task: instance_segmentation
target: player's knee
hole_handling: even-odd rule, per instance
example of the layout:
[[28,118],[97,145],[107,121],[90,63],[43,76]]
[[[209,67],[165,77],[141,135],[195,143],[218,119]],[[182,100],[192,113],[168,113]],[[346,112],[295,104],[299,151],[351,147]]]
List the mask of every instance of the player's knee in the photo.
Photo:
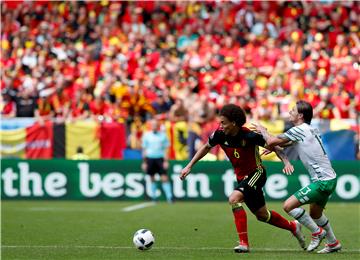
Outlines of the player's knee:
[[166,174],[162,174],[161,177],[161,181],[164,182],[168,182],[169,180],[168,176]]
[[230,205],[233,205],[239,203],[238,197],[237,199],[235,196],[230,196],[228,201]]
[[235,195],[231,195],[229,198],[229,204],[233,205],[234,204],[241,203],[243,202],[243,198],[240,197]]
[[229,204],[233,205],[234,204],[243,202],[243,198],[242,194],[234,192],[235,193],[232,193],[229,197],[228,202],[229,200]]

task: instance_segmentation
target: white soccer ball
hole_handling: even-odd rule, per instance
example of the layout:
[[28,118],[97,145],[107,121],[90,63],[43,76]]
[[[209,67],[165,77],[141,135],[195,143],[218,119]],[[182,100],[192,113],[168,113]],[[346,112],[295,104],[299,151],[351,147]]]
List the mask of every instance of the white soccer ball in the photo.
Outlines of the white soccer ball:
[[153,245],[155,241],[154,235],[153,234],[150,230],[146,229],[141,229],[137,231],[136,231],[133,237],[133,242],[136,248],[137,248],[140,250],[149,250]]

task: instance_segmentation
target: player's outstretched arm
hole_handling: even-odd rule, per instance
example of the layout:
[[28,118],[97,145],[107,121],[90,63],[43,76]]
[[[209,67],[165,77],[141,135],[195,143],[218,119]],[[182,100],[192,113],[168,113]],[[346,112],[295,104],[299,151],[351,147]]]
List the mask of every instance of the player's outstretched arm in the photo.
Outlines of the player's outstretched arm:
[[269,134],[266,128],[260,124],[252,124],[252,129],[258,133],[262,135],[266,142],[266,146],[265,148],[269,151],[274,151],[284,164],[283,172],[287,175],[291,175],[293,173],[294,169],[293,165],[289,161],[287,156],[284,152],[282,148],[283,147],[291,145],[291,141],[286,135],[282,134],[277,136],[273,136]]
[[180,174],[180,179],[183,180],[184,180],[189,173],[190,173],[191,169],[195,163],[199,161],[202,158],[210,151],[212,147],[207,143],[200,148],[191,160],[182,170]]
[[258,133],[262,135],[266,142],[267,146],[266,148],[273,151],[275,146],[281,146],[281,147],[285,146],[289,146],[289,145],[291,141],[287,136],[283,134],[276,136],[269,134],[266,128],[260,124],[254,124],[253,122],[251,129]]

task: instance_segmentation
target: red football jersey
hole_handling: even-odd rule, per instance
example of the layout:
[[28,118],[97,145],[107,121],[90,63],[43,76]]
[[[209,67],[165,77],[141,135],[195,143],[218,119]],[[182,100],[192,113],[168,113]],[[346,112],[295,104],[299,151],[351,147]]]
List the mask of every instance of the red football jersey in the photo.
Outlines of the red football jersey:
[[209,145],[213,147],[219,144],[225,152],[227,156],[232,164],[237,180],[240,181],[258,168],[260,167],[263,168],[262,163],[259,152],[259,146],[265,146],[266,143],[264,139],[261,135],[251,131],[243,126],[242,128],[236,136],[225,135],[224,131],[220,129],[217,130],[210,136],[208,141]]

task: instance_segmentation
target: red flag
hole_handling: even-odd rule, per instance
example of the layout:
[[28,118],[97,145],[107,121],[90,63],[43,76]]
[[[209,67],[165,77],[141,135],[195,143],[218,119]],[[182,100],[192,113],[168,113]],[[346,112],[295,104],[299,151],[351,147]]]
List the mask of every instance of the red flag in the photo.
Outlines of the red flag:
[[124,124],[116,123],[101,123],[100,139],[101,153],[101,158],[106,159],[114,158],[119,159],[123,159],[123,151],[126,147],[126,137],[125,128]]
[[53,155],[53,123],[49,121],[44,124],[45,125],[40,125],[37,123],[27,128],[26,129],[26,158],[31,159],[35,159],[39,158],[46,159],[51,159]]

